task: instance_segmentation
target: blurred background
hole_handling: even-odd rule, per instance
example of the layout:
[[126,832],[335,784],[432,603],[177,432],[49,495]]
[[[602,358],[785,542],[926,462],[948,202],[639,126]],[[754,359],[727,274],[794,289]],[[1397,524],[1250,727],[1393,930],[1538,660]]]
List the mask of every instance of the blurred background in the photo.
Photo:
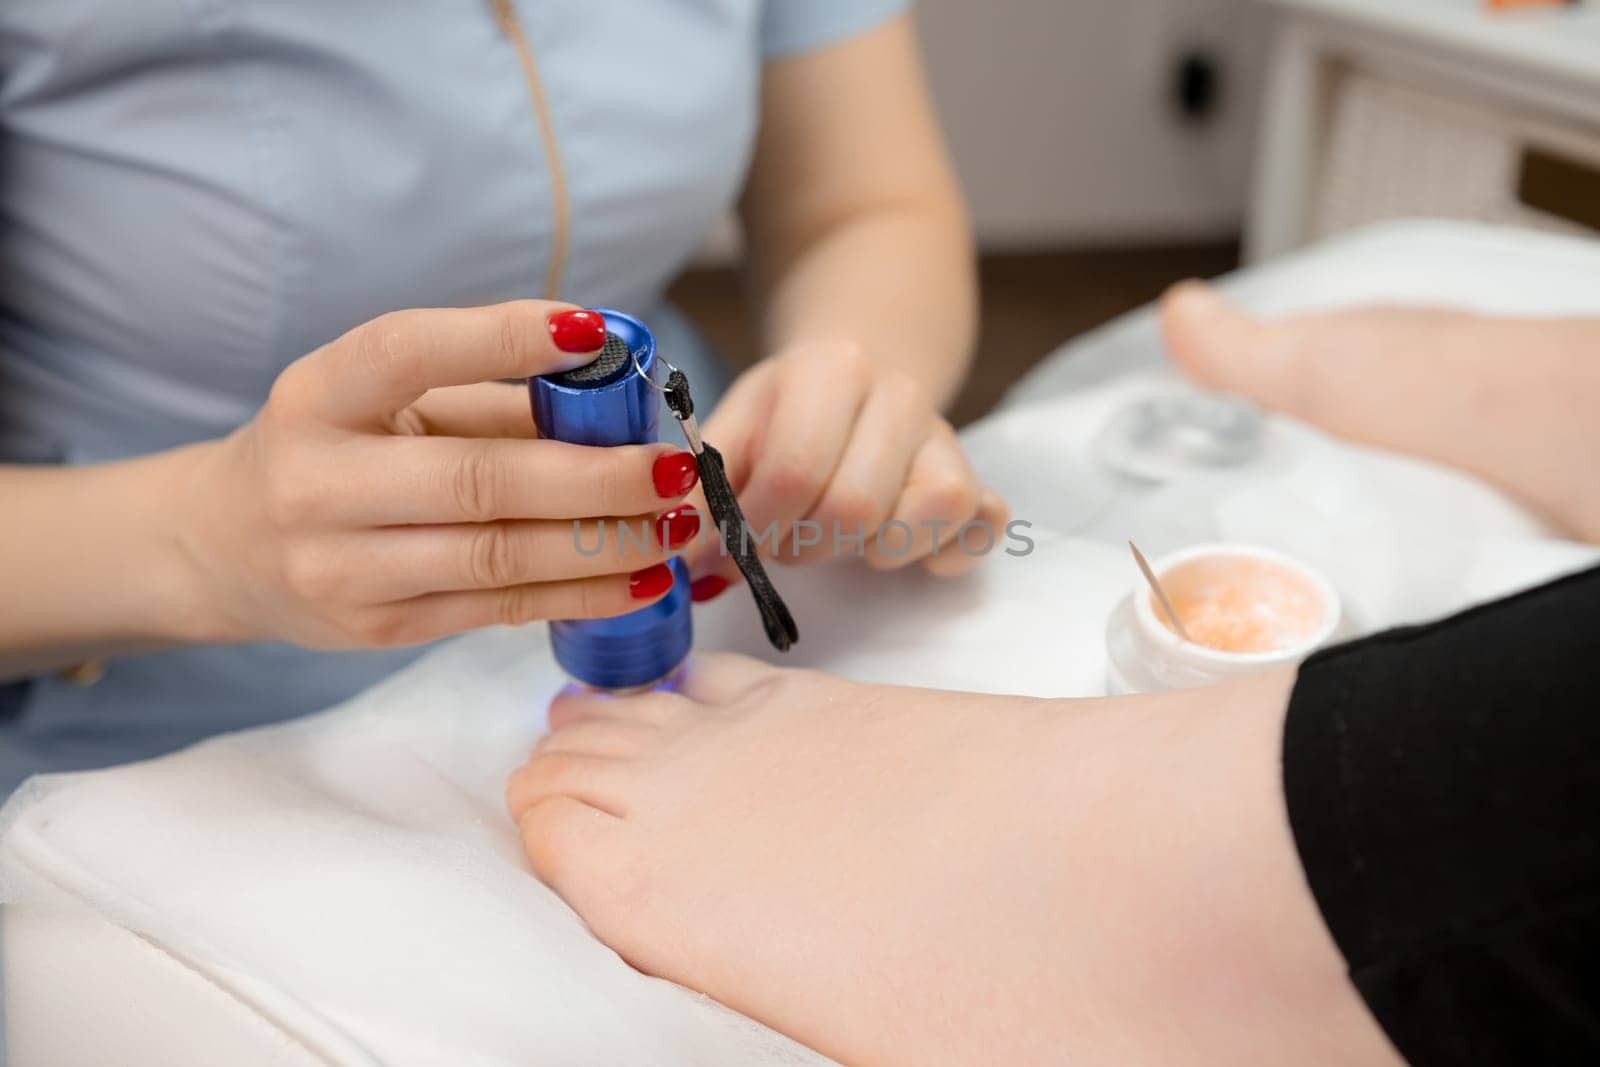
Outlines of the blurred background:
[[[984,310],[977,370],[954,412],[958,426],[986,412],[1022,372],[1073,336],[1150,300],[1178,279],[1215,274],[1366,223],[1414,215],[1474,219],[1593,234],[1600,223],[1600,16],[1595,7],[1536,0],[987,0],[918,0],[917,13],[933,89],[965,188],[980,244]],[[674,297],[732,359],[745,362],[757,354],[739,303],[738,277],[727,265],[735,237],[724,234],[674,287]]]
[[[987,411],[1016,377],[1066,338],[1146,302],[1183,277],[1216,275],[1237,265],[1268,30],[1269,14],[1253,0],[919,0],[916,10],[934,93],[963,183],[981,247],[984,311],[978,368],[954,413],[961,424]],[[738,279],[725,262],[730,238],[725,236],[674,289],[674,297],[729,356],[743,362],[755,353],[738,301]]]

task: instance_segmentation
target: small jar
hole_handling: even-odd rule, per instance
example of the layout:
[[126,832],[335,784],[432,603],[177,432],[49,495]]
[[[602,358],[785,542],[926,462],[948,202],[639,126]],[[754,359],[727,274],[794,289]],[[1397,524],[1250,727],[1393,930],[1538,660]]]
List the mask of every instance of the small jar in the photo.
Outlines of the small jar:
[[1344,636],[1345,622],[1339,593],[1328,579],[1304,563],[1275,550],[1243,544],[1198,545],[1151,562],[1151,566],[1192,640],[1185,640],[1172,628],[1143,575],[1112,612],[1107,627],[1108,691],[1113,695],[1167,691],[1212,685],[1233,677],[1293,666]]

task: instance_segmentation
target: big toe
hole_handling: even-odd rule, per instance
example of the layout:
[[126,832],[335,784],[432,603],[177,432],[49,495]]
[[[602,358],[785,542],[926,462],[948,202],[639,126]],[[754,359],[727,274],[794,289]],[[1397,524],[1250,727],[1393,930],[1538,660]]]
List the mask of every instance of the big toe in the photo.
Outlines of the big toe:
[[1272,400],[1276,383],[1282,376],[1285,352],[1276,328],[1244,313],[1203,282],[1189,281],[1174,287],[1162,298],[1160,311],[1162,329],[1169,352],[1185,374],[1204,386],[1261,400]]
[[612,944],[626,918],[626,891],[633,862],[632,831],[626,821],[570,796],[552,796],[535,803],[520,816],[518,825],[522,846],[535,875],[568,903],[582,917],[601,940]]

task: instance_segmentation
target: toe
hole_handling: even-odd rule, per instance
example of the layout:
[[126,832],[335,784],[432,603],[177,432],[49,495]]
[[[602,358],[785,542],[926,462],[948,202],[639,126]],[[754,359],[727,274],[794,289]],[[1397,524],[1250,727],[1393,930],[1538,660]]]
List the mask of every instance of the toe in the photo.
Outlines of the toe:
[[509,780],[506,798],[507,808],[513,818],[519,821],[536,805],[551,798],[568,797],[615,816],[624,817],[629,813],[637,783],[636,765],[633,761],[583,753],[559,752],[536,752]]
[[1271,403],[1275,382],[1281,378],[1286,352],[1276,327],[1245,314],[1205,283],[1190,281],[1172,288],[1161,301],[1161,322],[1168,350],[1182,371],[1203,385]]
[[539,741],[534,749],[534,754],[549,754],[561,752],[626,759],[635,758],[645,751],[657,731],[653,725],[645,722],[629,722],[606,718],[580,720],[556,730]]
[[602,705],[600,697],[592,691],[576,685],[570,685],[561,690],[548,707],[547,718],[550,732],[554,733],[581,721],[603,717],[600,713]]
[[717,654],[699,657],[692,661],[679,686],[679,693],[697,703],[721,705],[735,702],[757,684],[777,672],[777,668],[750,657],[733,654]]
[[624,876],[629,864],[630,828],[623,820],[568,796],[554,796],[530,806],[519,819],[521,842],[535,875],[572,906],[602,939],[606,939],[619,900],[618,887],[627,884]]
[[618,696],[570,687],[553,699],[548,711],[548,722],[552,733],[562,730],[580,722],[593,721],[615,721],[657,724],[672,721],[676,714],[675,705],[683,704],[683,698],[675,693],[660,691],[628,696]]

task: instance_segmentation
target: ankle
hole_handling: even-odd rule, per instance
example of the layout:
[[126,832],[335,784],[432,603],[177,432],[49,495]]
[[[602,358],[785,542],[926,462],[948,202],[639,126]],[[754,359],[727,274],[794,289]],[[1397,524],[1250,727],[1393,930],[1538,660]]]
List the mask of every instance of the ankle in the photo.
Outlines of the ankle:
[[[1102,721],[1088,723],[1080,743],[1093,746],[1099,733],[1101,755],[1123,764],[1104,771],[1112,788],[1083,810],[1092,814],[1072,829],[1071,849],[1096,928],[1084,950],[1088,996],[1099,997],[1111,1025],[1105,1037],[1125,1062],[1312,1062],[1329,1055],[1327,1019],[1341,1020],[1341,1049],[1385,1047],[1346,976],[1342,957],[1327,933],[1299,863],[1281,786],[1281,734],[1293,673],[1256,677],[1218,688],[1108,703]],[[1151,1013],[1158,1011],[1165,1025],[1150,1027]]]

